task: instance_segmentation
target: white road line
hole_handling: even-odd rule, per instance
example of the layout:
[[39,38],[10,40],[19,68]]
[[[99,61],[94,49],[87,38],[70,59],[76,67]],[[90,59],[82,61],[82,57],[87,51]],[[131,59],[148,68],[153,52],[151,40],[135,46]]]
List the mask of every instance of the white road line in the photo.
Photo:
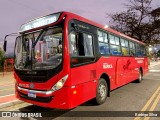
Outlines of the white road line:
[[0,106],[4,106],[3,105],[15,102],[20,101],[18,100],[12,100],[14,101],[7,102],[0,104]]
[[151,72],[160,72],[160,70],[148,70]]

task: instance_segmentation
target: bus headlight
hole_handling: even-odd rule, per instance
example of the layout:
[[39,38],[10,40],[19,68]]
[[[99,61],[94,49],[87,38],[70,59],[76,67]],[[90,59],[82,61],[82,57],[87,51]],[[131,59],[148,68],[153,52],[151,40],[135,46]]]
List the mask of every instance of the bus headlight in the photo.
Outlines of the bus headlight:
[[68,77],[68,74],[65,76],[56,83],[52,88],[53,92],[54,91],[61,89],[64,85],[64,84],[66,81]]

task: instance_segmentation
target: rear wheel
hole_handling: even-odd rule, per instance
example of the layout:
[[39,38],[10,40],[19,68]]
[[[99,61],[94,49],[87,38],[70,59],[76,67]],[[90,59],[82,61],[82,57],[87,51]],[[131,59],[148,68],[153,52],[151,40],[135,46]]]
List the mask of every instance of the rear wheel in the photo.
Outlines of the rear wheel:
[[137,80],[138,83],[142,83],[141,82],[143,78],[142,72],[140,68],[139,71],[139,78]]
[[101,78],[99,79],[101,80],[99,80],[97,88],[96,93],[95,103],[99,105],[104,103],[107,97],[108,93],[108,87],[106,82],[105,79]]

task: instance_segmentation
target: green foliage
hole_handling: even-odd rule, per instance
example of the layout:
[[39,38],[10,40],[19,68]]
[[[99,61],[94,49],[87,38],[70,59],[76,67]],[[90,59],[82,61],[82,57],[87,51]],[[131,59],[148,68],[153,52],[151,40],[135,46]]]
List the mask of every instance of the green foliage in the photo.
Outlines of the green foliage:
[[160,41],[160,23],[159,19],[152,14],[150,12],[154,10],[151,8],[151,4],[152,0],[128,0],[128,4],[125,4],[128,10],[113,14],[109,15],[111,18],[110,23],[110,27],[119,31],[127,35],[137,39],[148,44],[154,44]]
[[0,67],[2,68],[5,60],[4,53],[0,47]]

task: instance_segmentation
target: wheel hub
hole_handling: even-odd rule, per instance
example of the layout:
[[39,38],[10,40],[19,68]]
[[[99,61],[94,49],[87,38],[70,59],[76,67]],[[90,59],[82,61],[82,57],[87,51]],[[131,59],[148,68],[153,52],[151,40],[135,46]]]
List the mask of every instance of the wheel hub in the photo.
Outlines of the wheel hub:
[[103,99],[104,99],[106,95],[106,89],[105,85],[101,84],[100,86],[99,84],[99,94],[102,100]]

